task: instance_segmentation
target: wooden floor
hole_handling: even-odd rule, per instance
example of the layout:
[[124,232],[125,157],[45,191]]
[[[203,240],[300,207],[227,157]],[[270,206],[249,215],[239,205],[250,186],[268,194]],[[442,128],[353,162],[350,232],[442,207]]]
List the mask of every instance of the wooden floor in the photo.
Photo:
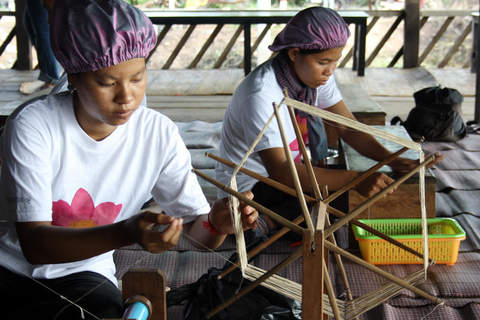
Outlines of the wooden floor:
[[[227,70],[148,70],[148,76],[147,97],[149,106],[165,114],[175,121],[186,121],[200,120],[210,122],[221,121],[231,95],[236,87],[244,78],[243,69],[229,69]],[[410,109],[414,106],[413,93],[423,88],[438,85],[455,88],[463,94],[465,99],[462,107],[466,120],[473,120],[475,97],[475,87],[476,75],[471,73],[469,69],[427,69],[422,68],[406,69],[384,68],[367,68],[364,77],[358,77],[352,70],[344,68],[335,70],[335,75],[338,83],[346,84],[355,83],[360,85],[387,113],[386,121],[397,115],[405,119]],[[18,88],[22,82],[36,80],[39,71],[18,71],[9,69],[0,71],[0,116],[8,116],[16,106],[34,96],[26,96],[19,92]]]

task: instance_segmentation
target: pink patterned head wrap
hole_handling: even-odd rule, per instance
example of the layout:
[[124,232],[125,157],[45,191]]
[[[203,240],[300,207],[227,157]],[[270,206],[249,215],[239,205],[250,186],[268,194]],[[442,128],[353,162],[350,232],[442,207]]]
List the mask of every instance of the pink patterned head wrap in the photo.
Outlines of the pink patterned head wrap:
[[323,7],[310,7],[299,12],[289,21],[285,27],[276,37],[273,44],[269,46],[270,51],[277,52],[289,48],[297,48],[311,50],[323,50],[345,46],[350,35],[350,31],[345,21],[338,13],[331,9]]
[[121,0],[57,0],[51,12],[50,38],[53,51],[57,59],[66,72],[70,74],[89,71],[93,71],[109,67],[134,58],[146,58],[156,43],[156,35],[150,19],[139,9]]

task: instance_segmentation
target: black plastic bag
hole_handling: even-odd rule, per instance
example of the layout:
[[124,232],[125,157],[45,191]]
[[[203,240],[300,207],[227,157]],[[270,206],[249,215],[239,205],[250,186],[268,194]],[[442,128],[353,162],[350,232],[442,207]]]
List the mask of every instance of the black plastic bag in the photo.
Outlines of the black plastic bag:
[[436,87],[425,88],[414,93],[415,106],[409,113],[407,118],[404,122],[397,116],[391,119],[391,125],[398,124],[403,125],[414,141],[422,138],[428,141],[434,141],[453,142],[463,139],[467,133],[467,128],[462,116],[461,105],[463,101],[463,96],[455,89]]
[[[207,320],[206,314],[226,300],[235,295],[241,287],[247,286],[250,282],[242,277],[241,272],[238,268],[231,272],[220,280],[217,276],[225,269],[229,267],[231,263],[227,263],[222,269],[214,268],[210,268],[196,283],[188,284],[179,288],[174,289],[167,292],[167,307],[180,304],[187,299],[184,311],[184,320]],[[221,311],[210,319],[217,320],[292,320],[301,319],[301,303],[286,297],[262,286],[258,286],[240,299],[236,301],[228,307]],[[265,241],[267,237],[257,237],[252,239],[247,245],[247,252]],[[237,255],[235,252],[229,260],[233,262],[237,260]],[[249,260],[251,261],[256,258],[259,254]]]
[[[288,298],[261,286],[259,286],[255,289],[239,299],[213,317],[214,320],[286,320],[301,319],[301,304],[297,301]],[[185,308],[184,317],[185,320],[203,320],[207,319],[205,315],[223,302],[235,295],[239,288],[247,285],[251,282],[242,278],[239,268],[230,273],[225,277],[219,280],[217,277],[223,270],[212,268],[198,280],[199,285],[194,297],[188,301]]]
[[422,89],[418,91],[413,94],[416,106],[429,105],[435,103],[451,104],[456,103],[460,105],[462,104],[464,99],[462,94],[457,90],[452,88],[437,86],[435,87],[429,87]]

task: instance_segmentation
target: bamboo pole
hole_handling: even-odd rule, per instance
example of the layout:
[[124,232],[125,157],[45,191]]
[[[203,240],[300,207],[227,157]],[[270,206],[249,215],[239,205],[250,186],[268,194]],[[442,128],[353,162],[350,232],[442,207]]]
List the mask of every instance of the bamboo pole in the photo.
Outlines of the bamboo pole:
[[348,190],[372,174],[385,165],[386,165],[398,157],[410,148],[405,147],[392,154],[382,161],[373,166],[369,169],[350,182],[345,185],[341,188],[333,193],[331,195],[324,199],[324,201],[327,205],[329,203]]
[[[304,164],[306,168],[312,189],[312,193],[318,202],[312,208],[313,211],[312,214],[313,219],[316,219],[316,229],[324,230],[324,222],[326,218],[326,207],[324,202],[319,201],[323,199],[318,184],[314,171],[313,167],[309,158],[305,144],[303,140],[302,134],[298,125],[295,114],[293,108],[287,105],[290,117],[297,139],[298,145],[304,160]],[[287,90],[284,89],[285,96],[288,96]]]
[[[302,134],[298,125],[293,108],[287,105],[292,124],[295,132],[301,153],[304,159],[305,164],[312,188],[312,193],[316,200],[321,200],[322,197],[315,174],[314,173],[313,167],[308,156],[305,144],[303,140]],[[285,96],[288,96],[287,90],[283,89]]]
[[356,263],[389,280],[390,281],[395,283],[437,304],[443,304],[444,302],[440,299],[431,295],[401,279],[375,266],[352,254],[338,247],[327,241],[325,241],[325,246],[330,250],[338,253],[344,257]]
[[324,282],[327,293],[328,296],[330,301],[332,310],[334,315],[335,320],[340,320],[342,319],[339,311],[337,301],[334,292],[330,277],[328,272],[328,268],[326,268],[326,264],[325,260],[323,260],[323,264],[324,266],[323,270],[324,274]]
[[[345,287],[345,289],[348,301],[352,301],[353,297],[349,283],[343,263],[341,256],[337,253],[333,252],[334,257],[337,263],[337,264],[342,281]],[[333,234],[327,237],[327,239],[331,242],[337,247],[337,243],[335,238]],[[322,192],[324,198],[328,198],[328,187],[324,185]],[[325,220],[325,226],[328,227],[330,226],[330,220],[329,215],[326,215]]]
[[[239,167],[239,171],[248,175],[283,192],[296,197],[298,196],[295,190],[274,180],[259,174],[243,167]],[[238,165],[228,160],[222,158],[213,154],[206,152],[206,156],[218,161],[221,163],[226,165],[235,169],[238,168]],[[310,204],[314,204],[317,200],[310,196],[304,194],[306,201]]]
[[347,223],[374,203],[382,198],[388,194],[388,193],[396,188],[406,180],[414,174],[421,168],[425,166],[434,161],[435,157],[432,155],[423,162],[388,186],[372,197],[370,198],[343,217],[338,220],[325,230],[326,237],[337,230],[342,226]]
[[[423,254],[418,252],[395,239],[375,229],[368,225],[361,222],[356,219],[352,219],[350,222],[371,233],[403,249],[423,259]],[[262,182],[278,189],[288,194],[293,196],[297,196],[295,190],[289,187],[279,183],[274,180],[242,167],[240,171]],[[234,163],[212,154],[206,152],[206,155],[220,162],[233,168],[238,167]],[[328,212],[339,218],[346,216],[346,214],[339,210],[328,205],[327,210]],[[309,204],[313,204],[317,201],[308,195],[304,195],[306,200]],[[300,224],[303,220],[299,222]]]
[[[347,294],[347,298],[349,301],[353,300],[353,297],[349,283],[343,263],[339,254],[334,252],[333,254],[338,266],[340,275],[344,284],[346,293]],[[337,245],[335,237],[334,237],[332,233],[327,239],[335,245]],[[330,226],[330,221],[328,217],[326,217],[326,227]]]
[[[264,242],[259,245],[247,253],[248,257],[252,257],[259,253],[264,249],[290,231],[287,227],[283,227],[275,233]],[[237,263],[233,263],[232,265],[227,268],[219,275],[218,274],[218,279],[220,279],[228,274],[237,268],[240,265]],[[291,223],[293,223],[297,225],[304,221],[302,216],[300,216]]]
[[305,199],[303,196],[303,192],[298,174],[289,146],[286,136],[278,110],[276,103],[273,103],[273,106],[277,120],[283,143],[286,157],[287,161],[293,181],[297,195],[308,230],[313,234],[315,229],[313,225]]
[[290,221],[282,217],[276,213],[254,201],[250,199],[241,193],[233,189],[210,177],[204,173],[195,169],[191,169],[194,173],[221,189],[236,197],[240,200],[253,207],[273,220],[278,223],[282,225],[299,234],[303,234],[304,228],[294,224]]

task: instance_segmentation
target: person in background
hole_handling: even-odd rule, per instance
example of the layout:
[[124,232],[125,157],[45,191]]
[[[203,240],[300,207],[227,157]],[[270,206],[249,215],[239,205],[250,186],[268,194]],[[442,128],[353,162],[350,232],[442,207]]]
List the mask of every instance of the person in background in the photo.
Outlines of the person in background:
[[[283,30],[277,35],[269,49],[278,54],[256,68],[242,81],[235,91],[224,116],[219,157],[238,164],[263,128],[273,112],[273,103],[280,103],[284,96],[283,88],[287,90],[289,97],[296,100],[351,119],[355,119],[345,104],[335,82],[334,72],[350,34],[348,26],[340,15],[333,10],[322,7],[310,7],[299,12],[288,22]],[[361,172],[320,167],[328,152],[328,147],[322,119],[297,111],[296,117],[303,134],[302,140],[308,143],[313,158],[318,166],[314,168],[316,178],[320,186],[325,185],[333,192],[359,176]],[[245,164],[246,168],[293,188],[294,184],[289,170],[277,121],[273,120]],[[236,178],[239,191],[252,190],[256,201],[291,221],[301,212],[296,199],[239,171]],[[374,160],[380,161],[392,154],[371,135],[350,129],[338,124],[333,124],[339,136],[361,154]],[[281,107],[279,111],[284,125],[288,143],[293,156],[303,190],[311,192],[310,181],[300,155],[298,142],[286,107]],[[370,197],[394,182],[392,178],[382,173],[376,173],[352,187],[364,196]],[[407,171],[418,165],[417,161],[400,157],[389,164],[394,171]],[[216,168],[216,178],[227,185],[231,180],[233,168],[218,162]],[[266,234],[277,228],[276,224],[266,216],[260,214],[258,231]],[[432,165],[440,161],[444,157],[436,153],[436,160]],[[219,189],[218,196],[225,196],[225,192]]]
[[[217,248],[233,230],[227,199],[219,199],[210,207],[192,170],[190,156],[173,121],[144,105],[147,76],[145,59],[155,45],[156,37],[152,24],[142,11],[121,0],[56,0],[51,13],[51,36],[53,52],[68,75],[70,90],[35,98],[21,106],[9,117],[0,141],[1,168],[0,189],[0,303],[4,319],[98,319],[122,317],[122,296],[116,285],[113,250],[136,243],[152,253],[162,252],[176,245],[182,232],[199,248]],[[240,207],[244,229],[255,228],[258,212],[241,202]],[[152,197],[162,207],[163,213],[138,210]],[[252,192],[244,192],[248,197],[253,198]]]
[[38,80],[22,83],[19,90],[26,95],[48,88],[53,87],[60,77],[60,69],[57,61],[52,51],[50,41],[50,36],[48,20],[48,12],[43,6],[41,0],[26,0],[23,20],[23,24],[26,30],[30,40],[34,46],[37,53],[38,67],[39,65],[40,72]]

